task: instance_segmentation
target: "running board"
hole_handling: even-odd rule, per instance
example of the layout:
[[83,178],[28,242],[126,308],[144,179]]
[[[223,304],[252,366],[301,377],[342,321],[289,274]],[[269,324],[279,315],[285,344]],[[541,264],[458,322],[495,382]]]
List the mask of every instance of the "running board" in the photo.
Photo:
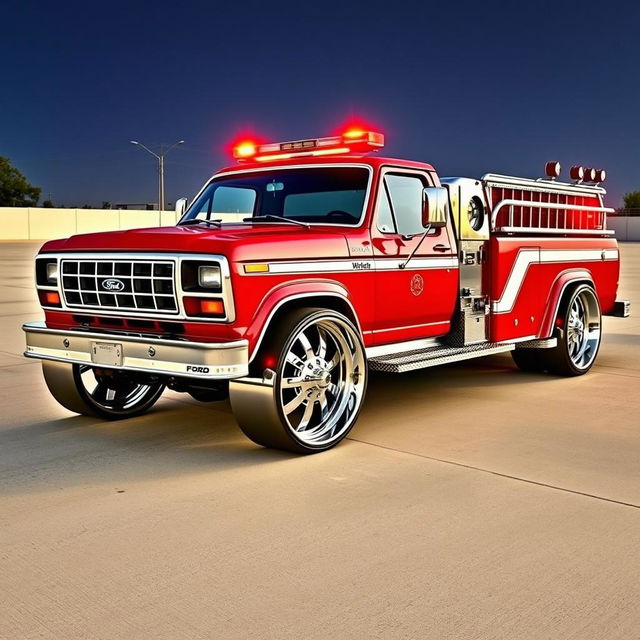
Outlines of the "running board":
[[511,351],[516,347],[515,343],[483,343],[462,347],[438,346],[420,350],[414,350],[383,356],[369,358],[368,362],[370,370],[392,373],[400,373],[484,356],[494,354]]

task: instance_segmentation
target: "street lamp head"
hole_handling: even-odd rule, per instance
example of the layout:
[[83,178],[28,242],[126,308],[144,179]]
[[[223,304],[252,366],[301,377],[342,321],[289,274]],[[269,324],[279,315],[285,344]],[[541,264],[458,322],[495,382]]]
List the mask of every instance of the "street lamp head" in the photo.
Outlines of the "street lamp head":
[[135,145],[139,145],[140,143],[137,141],[131,140],[130,143]]

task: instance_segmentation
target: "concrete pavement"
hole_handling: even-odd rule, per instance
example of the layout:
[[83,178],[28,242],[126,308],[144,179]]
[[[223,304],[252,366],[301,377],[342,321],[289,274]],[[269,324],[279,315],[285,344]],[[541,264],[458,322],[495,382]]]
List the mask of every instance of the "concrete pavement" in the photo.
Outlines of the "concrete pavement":
[[228,403],[200,404],[183,395],[167,393],[151,414],[114,424],[72,415],[49,398],[37,362],[22,359],[22,321],[42,318],[32,285],[32,261],[37,244],[0,244],[0,638],[123,639],[299,638],[570,639],[635,638],[640,634],[640,397],[640,244],[622,245],[623,269],[620,296],[632,299],[634,318],[605,318],[605,339],[595,369],[584,378],[562,379],[517,372],[508,354],[399,376],[373,375],[362,416],[348,440],[330,452],[306,458],[260,449],[244,438],[234,422]]

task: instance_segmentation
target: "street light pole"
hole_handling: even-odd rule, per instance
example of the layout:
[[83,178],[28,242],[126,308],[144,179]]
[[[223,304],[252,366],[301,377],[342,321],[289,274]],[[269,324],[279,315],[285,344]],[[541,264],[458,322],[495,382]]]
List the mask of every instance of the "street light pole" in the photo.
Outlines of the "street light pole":
[[178,141],[173,144],[164,152],[164,145],[160,145],[160,154],[155,153],[143,144],[137,141],[131,140],[131,144],[139,146],[153,156],[158,160],[159,176],[159,188],[158,203],[159,211],[164,211],[165,205],[164,176],[164,158],[173,148],[184,143],[184,140]]

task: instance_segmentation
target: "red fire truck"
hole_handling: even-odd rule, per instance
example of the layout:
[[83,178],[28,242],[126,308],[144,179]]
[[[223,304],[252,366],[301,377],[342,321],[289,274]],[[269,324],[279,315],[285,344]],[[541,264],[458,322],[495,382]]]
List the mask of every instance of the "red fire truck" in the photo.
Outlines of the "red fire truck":
[[570,182],[559,182],[559,165],[549,162],[545,179],[530,179],[492,174],[480,178],[439,178],[431,164],[373,156],[385,142],[381,133],[351,129],[339,136],[263,145],[245,141],[234,149],[239,163],[212,176],[188,208],[179,200],[177,226],[81,235],[45,243],[36,259],[36,283],[46,322],[25,324],[27,357],[41,359],[46,383],[57,401],[73,412],[115,420],[141,414],[156,402],[166,387],[206,402],[228,397],[243,433],[260,445],[308,453],[326,450],[341,441],[353,427],[363,403],[369,371],[402,372],[509,351],[520,370],[568,376],[583,375],[593,366],[601,340],[601,315],[628,316],[629,302],[616,300],[620,262],[616,240],[606,226],[604,171],[572,167]]

